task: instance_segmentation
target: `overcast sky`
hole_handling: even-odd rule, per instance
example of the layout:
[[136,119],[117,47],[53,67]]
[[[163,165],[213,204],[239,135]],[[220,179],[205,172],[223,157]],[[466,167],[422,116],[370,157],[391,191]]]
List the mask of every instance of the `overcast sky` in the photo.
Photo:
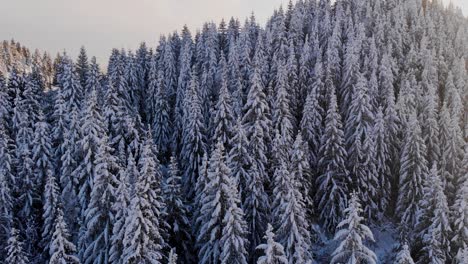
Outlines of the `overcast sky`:
[[[75,57],[81,45],[85,46],[90,56],[95,55],[101,64],[106,62],[112,48],[137,48],[141,41],[146,41],[151,47],[155,46],[161,34],[166,34],[176,30],[180,31],[183,25],[187,24],[193,33],[207,21],[213,21],[217,23],[223,18],[228,19],[232,16],[240,18],[241,22],[253,11],[258,21],[263,25],[271,14],[280,4],[287,5],[288,0],[0,0],[2,11],[0,15],[0,39],[15,39],[30,48],[36,48],[50,52],[53,56],[59,51],[65,50],[70,54]],[[452,0],[457,6],[462,6],[464,14],[468,14],[468,0]]]

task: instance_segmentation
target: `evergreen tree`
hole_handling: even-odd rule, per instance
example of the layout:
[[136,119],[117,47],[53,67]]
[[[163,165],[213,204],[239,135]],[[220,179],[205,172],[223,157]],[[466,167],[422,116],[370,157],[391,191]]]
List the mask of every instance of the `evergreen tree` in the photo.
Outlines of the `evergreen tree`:
[[10,231],[10,237],[8,240],[8,244],[6,250],[7,250],[7,254],[5,260],[6,263],[10,263],[25,264],[29,263],[28,257],[24,251],[24,244],[20,239],[18,230],[14,228],[13,227]]
[[56,221],[58,216],[59,204],[59,188],[57,184],[57,180],[55,175],[49,169],[45,183],[43,199],[43,212],[42,217],[43,221],[42,230],[42,239],[43,253],[45,258],[50,250],[50,243],[52,243],[52,239],[54,231]]
[[123,263],[159,263],[163,256],[162,251],[164,244],[162,237],[159,218],[160,216],[160,209],[162,206],[159,195],[160,190],[158,185],[161,179],[157,176],[157,164],[153,153],[150,146],[151,135],[147,135],[144,145],[141,151],[141,156],[139,162],[139,176],[135,185],[135,191],[131,200],[127,217],[125,221],[125,233],[123,243],[123,253],[122,257]]
[[214,151],[210,159],[208,171],[208,178],[203,191],[204,195],[199,203],[202,206],[199,217],[201,224],[200,232],[197,236],[197,242],[200,248],[199,253],[200,263],[246,263],[246,252],[244,247],[245,241],[245,225],[242,211],[239,207],[239,200],[237,190],[230,177],[231,173],[226,163],[225,159],[224,148],[221,142],[218,142]]
[[74,255],[76,251],[75,245],[69,240],[69,235],[66,224],[63,217],[63,213],[59,206],[57,209],[57,217],[55,221],[54,228],[53,237],[52,235],[49,251],[50,259],[48,263],[53,264],[77,264],[81,263],[78,258]]
[[239,118],[234,128],[234,136],[231,141],[232,145],[232,148],[230,152],[228,161],[232,176],[231,176],[236,183],[238,187],[241,199],[242,204],[244,204],[247,193],[246,194],[247,187],[250,182],[250,176],[248,172],[251,161],[248,152],[248,142],[246,136],[245,131],[240,118]]
[[429,263],[445,263],[446,260],[450,259],[450,241],[449,234],[452,232],[449,221],[449,209],[447,203],[447,199],[445,195],[442,182],[438,174],[436,165],[433,166],[429,174],[432,191],[432,195],[426,198],[433,200],[428,203],[433,205],[432,211],[426,211],[425,214],[431,214],[429,221],[430,224],[425,232],[423,236],[423,257],[419,260],[420,264],[424,262]]
[[346,218],[338,224],[337,228],[338,230],[335,235],[334,240],[337,241],[341,241],[339,245],[332,254],[332,258],[330,263],[377,263],[377,257],[373,251],[372,251],[363,244],[363,240],[368,239],[374,242],[374,237],[371,230],[361,222],[364,220],[360,215],[362,211],[360,203],[358,200],[358,196],[354,193],[352,195],[348,206],[345,210]]
[[164,85],[164,79],[163,72],[161,69],[158,73],[158,81],[157,89],[155,97],[156,102],[154,104],[154,118],[153,129],[154,141],[159,152],[160,156],[164,160],[168,153],[170,145],[171,134],[170,111],[168,99]]
[[184,115],[183,132],[183,142],[180,159],[184,165],[183,168],[183,184],[184,190],[190,200],[195,195],[193,188],[195,185],[198,175],[198,171],[201,159],[206,150],[205,141],[205,129],[202,112],[201,98],[200,100],[198,81],[195,72],[192,72],[192,79],[190,83],[190,87],[185,96],[185,106],[188,114]]
[[177,261],[178,257],[176,253],[175,248],[172,248],[170,252],[168,260],[168,264],[177,264]]
[[411,256],[409,248],[407,244],[404,244],[401,249],[396,256],[396,258],[394,262],[394,264],[414,264],[414,262]]
[[169,226],[168,235],[169,239],[168,244],[176,246],[172,249],[182,253],[180,260],[185,263],[190,262],[193,257],[191,256],[193,249],[191,245],[192,238],[190,232],[189,209],[182,193],[182,184],[177,162],[175,157],[171,157],[170,162],[168,175],[162,187],[162,191],[164,199],[165,205],[163,212],[166,218],[166,221]]
[[391,175],[390,163],[391,159],[390,146],[390,142],[388,142],[385,119],[382,107],[379,107],[376,114],[374,126],[372,131],[375,145],[375,166],[376,172],[378,179],[379,192],[377,201],[381,212],[385,212],[390,202],[391,198]]
[[269,223],[264,237],[266,243],[258,245],[257,248],[258,250],[262,250],[264,251],[263,255],[258,258],[257,264],[287,264],[288,260],[285,255],[283,246],[279,243],[275,241],[275,235],[273,232],[273,228]]
[[123,242],[125,238],[125,228],[126,230],[125,222],[129,212],[130,197],[131,189],[139,177],[133,154],[129,153],[126,170],[120,170],[120,176],[118,180],[118,186],[115,193],[116,200],[112,205],[112,209],[115,214],[113,224],[111,240],[111,246],[109,254],[109,262],[119,264],[123,262],[122,256],[123,252]]
[[421,130],[415,114],[411,114],[405,135],[404,143],[402,149],[399,188],[398,198],[396,212],[399,217],[402,230],[405,234],[414,228],[416,224],[420,201],[423,195],[423,181],[426,177],[427,171],[427,165],[425,157],[425,146],[424,141],[421,135]]
[[89,203],[84,213],[84,223],[86,230],[83,238],[81,238],[86,247],[85,251],[79,253],[82,257],[83,263],[108,263],[111,245],[111,239],[114,216],[111,207],[115,200],[115,189],[117,185],[117,180],[114,174],[113,169],[115,165],[115,161],[107,141],[105,134],[98,146],[96,154],[95,167],[91,185],[91,190],[89,198]]
[[339,222],[343,216],[342,212],[345,208],[349,191],[347,186],[349,182],[348,178],[348,173],[345,165],[346,151],[344,147],[344,137],[342,127],[340,114],[338,112],[336,98],[334,91],[330,91],[329,106],[325,121],[325,129],[321,139],[321,142],[319,166],[321,174],[317,179],[318,190],[316,195],[317,207],[317,211],[320,212],[320,219],[329,231],[333,231],[335,227]]
[[461,250],[468,247],[468,182],[468,164],[468,148],[465,146],[465,157],[463,161],[464,166],[462,169],[462,174],[460,174],[465,176],[459,179],[459,184],[454,204],[452,205],[451,216],[451,221],[453,224],[453,228],[452,247],[454,251]]
[[81,86],[81,87],[85,87],[87,82],[88,70],[89,72],[90,67],[85,47],[81,46],[76,65],[76,70]]

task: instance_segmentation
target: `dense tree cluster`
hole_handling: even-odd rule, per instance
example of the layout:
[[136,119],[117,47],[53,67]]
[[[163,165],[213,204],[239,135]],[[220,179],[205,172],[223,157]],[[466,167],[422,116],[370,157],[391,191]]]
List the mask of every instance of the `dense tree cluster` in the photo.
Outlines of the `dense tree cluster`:
[[[59,54],[52,65],[48,56],[32,55],[18,43],[5,41],[1,52],[0,97],[0,263],[208,263],[379,263],[371,228],[390,219],[398,228],[400,244],[389,257],[397,263],[466,263],[468,248],[468,20],[452,6],[446,8],[437,0],[299,0],[275,11],[264,28],[260,26],[253,15],[242,24],[234,18],[219,24],[207,23],[193,35],[187,28],[162,37],[154,50],[144,43],[135,51],[113,49],[105,74],[93,58],[89,59],[83,47],[76,62],[66,54]],[[336,247],[328,256],[315,250],[324,242],[316,232],[322,232],[330,238],[335,237]]]

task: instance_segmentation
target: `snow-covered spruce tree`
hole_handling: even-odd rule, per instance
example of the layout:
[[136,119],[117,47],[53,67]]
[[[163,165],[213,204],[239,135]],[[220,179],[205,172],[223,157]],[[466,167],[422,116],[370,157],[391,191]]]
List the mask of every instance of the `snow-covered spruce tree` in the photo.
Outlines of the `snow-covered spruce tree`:
[[389,148],[389,144],[388,139],[386,136],[386,127],[383,110],[381,106],[379,106],[376,113],[374,126],[372,132],[372,136],[374,140],[375,146],[375,166],[376,172],[378,179],[378,184],[380,192],[377,193],[378,197],[377,202],[381,213],[385,213],[391,199],[391,171],[390,167],[391,155]]
[[179,60],[180,60],[180,70],[177,84],[176,105],[175,104],[174,115],[173,133],[172,140],[172,152],[179,153],[182,147],[182,135],[183,131],[184,113],[188,110],[184,108],[185,95],[190,83],[191,79],[191,70],[192,48],[192,42],[190,36],[190,41],[186,42],[181,48]]
[[291,93],[293,93],[290,88],[290,85],[288,81],[288,72],[294,69],[285,68],[290,65],[279,65],[276,80],[276,91],[273,112],[273,123],[274,129],[278,130],[283,136],[286,144],[290,146],[293,142],[293,132],[294,128],[293,124],[295,123],[293,115],[291,114],[292,106],[290,99],[291,99]]
[[28,264],[29,262],[28,256],[27,256],[25,251],[24,250],[24,244],[20,239],[19,232],[17,229],[13,228],[10,231],[10,237],[8,240],[8,244],[6,248],[7,252],[7,254],[5,260],[6,263],[24,264]]
[[332,258],[330,263],[366,263],[373,264],[377,263],[377,255],[363,244],[363,240],[369,239],[371,241],[375,241],[371,230],[364,224],[361,222],[365,219],[359,215],[363,212],[362,211],[358,196],[356,193],[352,193],[348,207],[343,211],[346,215],[345,219],[338,224],[337,228],[338,230],[335,235],[334,240],[337,241],[341,241],[339,245],[332,254]]
[[[96,90],[92,90],[90,94],[87,95],[86,102],[81,114],[79,131],[81,137],[77,143],[78,144],[77,151],[74,162],[78,162],[77,167],[72,173],[72,178],[78,182],[79,193],[78,194],[81,216],[84,217],[90,201],[90,196],[94,182],[98,164],[96,159],[99,159],[98,152],[102,144],[109,144],[109,142],[104,142],[106,135],[104,120],[101,114],[101,110],[97,101],[97,94]],[[104,147],[108,148],[109,146]]]
[[403,146],[402,145],[399,188],[396,212],[400,220],[400,227],[404,235],[411,237],[408,233],[415,228],[417,221],[417,214],[419,210],[420,201],[423,196],[423,181],[426,177],[428,171],[427,166],[427,162],[425,158],[425,146],[424,141],[421,135],[421,129],[415,114],[415,113],[410,115],[408,124],[406,128]]
[[[233,104],[232,100],[231,95],[228,89],[227,76],[227,72],[223,71],[221,79],[221,87],[219,91],[219,96],[216,104],[212,127],[213,133],[211,141],[213,142],[222,142],[224,146],[226,153],[230,152],[232,145],[233,134],[237,131],[233,131],[235,121],[234,119]],[[221,59],[222,62],[225,59]]]
[[206,184],[204,187],[202,201],[198,203],[202,205],[198,221],[202,224],[197,237],[197,242],[199,249],[199,259],[200,263],[246,263],[246,252],[244,247],[245,241],[244,237],[246,228],[242,211],[239,207],[239,200],[237,190],[231,178],[231,173],[226,163],[223,144],[218,142],[209,162],[208,177]]
[[83,46],[82,46],[79,53],[76,64],[76,72],[78,76],[81,87],[85,87],[88,78],[88,72],[90,68],[89,61],[88,63],[88,58],[85,47]]
[[[267,156],[268,150],[267,145],[269,141],[269,129],[271,121],[269,119],[270,113],[260,73],[260,62],[254,61],[254,71],[251,82],[252,83],[247,97],[247,101],[244,107],[244,115],[242,119],[246,134],[249,143],[248,150],[249,157],[252,162],[248,172],[250,176],[250,181],[247,187],[244,191],[246,195],[243,207],[249,229],[250,250],[248,252],[254,253],[256,247],[260,242],[265,230],[269,212],[269,206],[268,197],[264,189],[264,187],[268,179],[267,174]],[[257,259],[255,255],[250,259]]]
[[374,140],[372,133],[374,122],[374,116],[370,102],[367,84],[364,75],[358,71],[356,84],[353,86],[354,90],[351,95],[351,99],[347,114],[348,117],[345,124],[345,140],[347,147],[347,164],[354,188],[357,190],[360,200],[363,204],[364,213],[369,220],[374,219],[378,211],[378,197],[376,197],[376,191],[380,188],[375,169]]
[[78,192],[79,194],[79,184],[77,176],[75,172],[78,167],[78,155],[80,135],[80,124],[78,116],[78,112],[75,107],[70,114],[70,120],[69,125],[66,129],[63,140],[62,139],[56,149],[56,158],[60,161],[57,168],[61,192],[61,196],[65,218],[74,240],[75,241],[75,237],[78,230],[78,220],[80,217],[80,210]]
[[151,138],[150,132],[146,137],[144,145],[141,151],[141,156],[139,162],[139,176],[135,185],[135,191],[132,196],[127,217],[125,221],[125,233],[123,243],[123,252],[122,259],[125,264],[149,263],[156,264],[160,263],[163,256],[162,251],[164,244],[161,232],[160,223],[160,209],[162,205],[160,202],[160,192],[159,185],[161,178],[157,176],[161,174],[155,170],[159,170],[153,153],[150,146]]
[[169,254],[168,260],[168,264],[177,264],[177,260],[178,258],[175,248],[172,248]]
[[89,66],[89,68],[86,74],[86,80],[84,85],[83,85],[85,93],[85,94],[89,94],[94,89],[98,92],[99,96],[99,103],[103,102],[104,98],[100,96],[104,95],[102,89],[101,82],[101,75],[100,71],[99,66],[96,60],[96,57],[92,57],[91,62]]
[[313,178],[309,161],[309,149],[307,144],[303,140],[300,131],[297,135],[292,148],[290,156],[291,161],[290,166],[290,172],[292,173],[295,180],[298,185],[298,189],[302,196],[306,212],[306,216],[311,216],[314,211],[314,204],[313,200],[312,189],[315,184],[315,178]]
[[283,246],[279,243],[275,241],[275,235],[273,231],[273,227],[268,223],[267,229],[265,233],[264,240],[265,238],[265,243],[257,246],[256,250],[263,250],[263,254],[257,259],[257,264],[287,264],[288,260],[285,254]]
[[48,253],[50,250],[50,245],[54,231],[54,227],[59,207],[59,189],[56,177],[50,169],[47,172],[45,182],[43,197],[43,207],[42,218],[43,222],[42,227],[42,240],[41,242],[43,250],[43,255],[45,258],[49,257]]
[[244,217],[244,213],[240,205],[240,197],[237,190],[237,185],[233,178],[229,178],[231,193],[228,202],[228,208],[223,220],[223,227],[221,241],[222,246],[221,255],[221,263],[229,263],[246,264],[248,259],[248,253],[246,250],[248,244],[247,235],[247,226]]
[[189,208],[182,192],[182,183],[176,158],[173,156],[170,160],[168,176],[162,186],[162,190],[165,206],[163,210],[167,223],[169,226],[167,243],[180,253],[180,260],[184,263],[190,263],[193,258],[192,253],[193,255],[192,241],[189,216]]
[[171,129],[170,114],[170,106],[168,100],[169,99],[164,86],[164,77],[162,69],[159,69],[157,77],[157,88],[154,100],[154,112],[153,133],[155,145],[159,152],[159,158],[164,162],[168,155],[170,150]]
[[409,248],[407,244],[404,244],[400,250],[397,254],[395,258],[394,264],[415,264],[412,257],[411,256]]
[[79,264],[81,263],[75,255],[76,250],[76,246],[69,239],[69,232],[66,225],[65,221],[63,217],[63,213],[59,205],[56,212],[57,216],[54,225],[54,229],[53,234],[51,238],[49,250],[50,259],[48,263],[53,264]]
[[457,252],[464,248],[468,248],[468,175],[468,155],[468,147],[465,145],[465,156],[463,160],[462,175],[466,175],[459,179],[459,183],[458,188],[456,195],[455,201],[451,208],[451,223],[453,223],[453,228],[452,246],[453,252]]
[[202,114],[202,108],[197,77],[194,69],[192,73],[192,77],[189,90],[185,93],[185,101],[184,106],[187,110],[188,115],[184,115],[183,132],[183,137],[182,139],[183,143],[180,155],[181,164],[183,164],[183,189],[189,200],[193,198],[195,194],[194,191],[195,184],[198,177],[198,172],[201,159],[206,150],[205,141],[205,134],[204,118]]
[[74,108],[80,109],[81,105],[81,101],[83,100],[83,89],[80,83],[80,80],[75,71],[75,68],[72,61],[68,56],[64,56],[62,59],[61,69],[59,79],[59,87],[62,89],[67,111],[70,112]]
[[38,119],[36,123],[35,122],[34,136],[32,144],[32,159],[35,165],[34,167],[34,171],[37,183],[42,186],[47,176],[47,172],[54,169],[52,164],[53,160],[52,154],[50,134],[50,129],[49,125],[46,121],[42,110],[40,110],[38,115]]
[[455,263],[458,264],[462,264],[467,262],[468,260],[468,247],[464,247],[459,250],[455,258]]
[[272,206],[272,212],[275,219],[275,224],[278,235],[278,242],[282,244],[285,250],[286,255],[290,263],[304,263],[311,259],[309,254],[310,246],[309,225],[306,219],[306,207],[301,193],[299,189],[299,183],[293,174],[289,171],[293,167],[287,161],[281,160],[279,165],[276,169],[274,175],[274,187],[273,192],[275,196]]
[[236,183],[239,191],[242,204],[244,204],[247,195],[245,192],[250,181],[250,175],[248,174],[248,170],[251,163],[247,148],[248,146],[248,142],[246,136],[245,131],[240,118],[238,118],[237,122],[234,128],[234,136],[231,141],[232,145],[232,148],[229,154],[228,163],[232,174],[231,176]]
[[447,113],[449,109],[445,108],[446,104],[445,102],[441,109],[440,124],[440,138],[441,150],[440,167],[441,173],[448,197],[448,201],[452,204],[455,195],[457,182],[461,176],[460,171],[462,167],[463,154],[463,148],[464,144],[463,135],[456,117]]
[[117,188],[115,192],[115,201],[112,205],[112,209],[114,213],[114,217],[111,240],[111,247],[109,253],[109,263],[121,264],[123,261],[122,257],[123,251],[123,244],[125,237],[125,222],[129,212],[130,197],[130,193],[135,193],[130,189],[135,187],[136,180],[139,178],[138,171],[133,154],[129,152],[126,170],[120,170]]
[[320,175],[317,179],[317,187],[318,189],[316,194],[317,210],[320,214],[320,219],[328,231],[333,232],[337,224],[341,221],[347,201],[347,196],[349,193],[348,185],[349,183],[347,170],[345,164],[345,160],[347,155],[344,146],[344,138],[340,114],[338,113],[336,97],[334,90],[330,91],[329,104],[325,121],[325,129],[321,139],[321,147],[319,152],[321,157],[319,161]]
[[429,191],[432,195],[423,198],[433,200],[431,201],[423,201],[433,206],[428,208],[424,213],[431,214],[429,221],[429,225],[423,235],[423,256],[418,259],[418,263],[444,263],[450,259],[450,235],[452,231],[449,222],[449,209],[447,203],[447,199],[444,192],[443,184],[438,174],[436,165],[434,164],[428,176],[431,186],[428,186]]
[[320,102],[321,93],[323,90],[324,85],[321,79],[322,69],[321,63],[319,60],[315,67],[315,76],[314,81],[305,101],[302,119],[300,125],[301,131],[304,141],[308,143],[311,167],[315,170],[317,170],[319,155],[319,151],[321,144],[321,139],[323,131],[323,123],[325,112]]
[[[0,237],[0,248],[6,248],[6,243],[8,239],[7,235],[11,227],[13,220],[13,208],[15,200],[14,199],[12,190],[15,179],[13,173],[12,161],[13,156],[11,152],[11,148],[12,144],[11,140],[7,133],[5,126],[4,121],[0,119],[0,229],[2,234]],[[5,253],[1,249],[0,253]]]
[[[92,176],[91,190],[89,198],[89,202],[83,216],[85,228],[84,236],[80,238],[86,247],[84,252],[79,252],[83,263],[109,263],[109,253],[111,246],[111,239],[114,216],[111,206],[115,201],[115,189],[117,185],[117,181],[114,170],[115,166],[115,158],[112,156],[107,137],[105,133],[100,140],[96,154],[94,172]],[[80,248],[80,251],[84,249]]]

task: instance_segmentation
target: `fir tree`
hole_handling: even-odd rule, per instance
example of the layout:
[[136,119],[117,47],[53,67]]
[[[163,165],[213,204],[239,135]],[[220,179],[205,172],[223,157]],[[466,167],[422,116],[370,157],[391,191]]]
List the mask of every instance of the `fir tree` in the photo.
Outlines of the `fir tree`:
[[248,142],[246,137],[244,128],[239,117],[234,128],[234,136],[231,141],[232,145],[232,148],[230,152],[228,161],[232,176],[238,187],[242,203],[243,205],[245,201],[247,187],[250,181],[250,176],[248,172],[251,161],[248,152]]
[[43,221],[42,232],[42,245],[44,249],[43,253],[46,257],[50,249],[50,244],[52,241],[56,219],[57,220],[58,215],[59,203],[59,188],[57,184],[57,180],[55,175],[49,170],[46,177],[44,190],[43,201],[43,212],[42,217]]
[[161,69],[158,73],[158,81],[157,89],[155,97],[156,102],[154,104],[154,122],[152,127],[153,129],[154,141],[159,152],[161,158],[166,157],[169,151],[171,134],[170,111],[168,99],[164,85],[164,79],[163,72]]
[[183,137],[183,146],[180,154],[180,158],[184,165],[183,170],[183,179],[184,189],[189,199],[193,198],[194,194],[193,188],[195,185],[197,177],[199,165],[202,157],[206,150],[205,141],[205,128],[203,118],[197,78],[195,72],[193,72],[190,87],[185,96],[185,107],[187,110],[188,115],[184,116]]
[[243,245],[246,241],[243,237],[245,230],[245,224],[243,221],[243,214],[239,206],[239,200],[237,190],[230,177],[231,172],[226,164],[223,144],[219,141],[210,159],[208,171],[208,178],[203,191],[204,195],[200,204],[202,206],[199,217],[201,224],[200,232],[197,237],[197,242],[200,248],[199,253],[200,263],[246,263],[245,249]]
[[345,210],[346,218],[338,224],[337,228],[338,230],[335,235],[334,240],[337,241],[341,241],[339,245],[332,254],[332,258],[330,263],[377,263],[377,257],[374,252],[373,252],[363,244],[363,240],[368,239],[374,242],[374,237],[370,229],[361,222],[364,220],[360,215],[362,211],[360,203],[358,200],[358,196],[354,193],[351,197],[348,207]]
[[63,213],[59,206],[57,209],[57,217],[54,224],[54,231],[51,240],[49,251],[50,259],[48,263],[53,264],[77,264],[81,263],[78,258],[74,255],[76,251],[76,247],[69,239],[69,235],[66,224],[63,217]]
[[125,238],[125,222],[129,212],[130,197],[131,189],[134,185],[139,177],[133,154],[129,153],[126,169],[120,171],[117,188],[115,194],[116,199],[112,206],[112,210],[115,214],[113,224],[111,240],[111,246],[109,254],[109,262],[119,264],[123,262],[122,256],[123,252],[123,242]]
[[166,207],[163,209],[167,224],[169,225],[168,235],[169,239],[168,243],[175,246],[174,250],[181,252],[181,261],[188,262],[193,258],[191,255],[193,250],[190,243],[192,239],[190,231],[189,210],[182,191],[182,184],[177,162],[175,157],[171,157],[170,162],[168,175],[162,187],[162,191]]
[[317,179],[318,190],[316,195],[317,207],[321,220],[329,231],[333,231],[335,227],[343,217],[342,213],[346,206],[348,191],[347,186],[348,182],[347,177],[348,173],[345,165],[346,151],[344,147],[344,138],[340,116],[338,112],[336,98],[334,91],[330,91],[329,106],[325,122],[325,129],[321,141],[319,166],[321,174]]
[[257,264],[287,264],[288,260],[285,255],[283,246],[279,243],[275,241],[275,235],[273,232],[273,228],[269,223],[264,237],[266,243],[258,245],[257,248],[258,250],[262,250],[265,252],[257,259]]
[[414,262],[411,256],[409,248],[407,244],[404,244],[401,249],[396,256],[394,263],[395,264],[414,264]]
[[112,204],[115,200],[115,190],[117,183],[116,177],[113,173],[115,162],[114,158],[111,154],[111,150],[108,144],[106,135],[104,136],[98,147],[96,154],[95,167],[95,171],[92,180],[89,204],[84,212],[84,223],[86,231],[82,240],[86,246],[85,252],[80,252],[84,263],[108,263],[111,244],[112,229],[114,217],[111,208]]
[[423,179],[425,179],[427,172],[427,165],[425,157],[425,145],[421,133],[421,129],[417,120],[415,114],[411,114],[405,136],[404,143],[402,149],[399,188],[397,207],[397,215],[399,216],[402,230],[405,233],[414,228],[416,224],[420,201],[423,195]]
[[465,175],[465,176],[459,179],[459,184],[454,204],[452,205],[451,212],[451,221],[453,224],[453,228],[452,247],[454,251],[461,250],[468,247],[468,182],[468,178],[466,175],[468,175],[468,148],[465,146],[465,157],[463,161],[464,167],[462,167],[462,175]]
[[178,257],[176,253],[175,248],[172,248],[170,252],[168,260],[168,264],[177,264],[177,261]]
[[86,86],[88,72],[90,67],[85,47],[81,46],[76,65],[76,71],[82,88]]
[[7,252],[7,254],[5,260],[6,263],[10,263],[25,264],[29,263],[28,257],[24,251],[24,244],[20,239],[18,230],[14,228],[13,227],[10,231],[10,237],[8,240],[8,244],[6,248]]

